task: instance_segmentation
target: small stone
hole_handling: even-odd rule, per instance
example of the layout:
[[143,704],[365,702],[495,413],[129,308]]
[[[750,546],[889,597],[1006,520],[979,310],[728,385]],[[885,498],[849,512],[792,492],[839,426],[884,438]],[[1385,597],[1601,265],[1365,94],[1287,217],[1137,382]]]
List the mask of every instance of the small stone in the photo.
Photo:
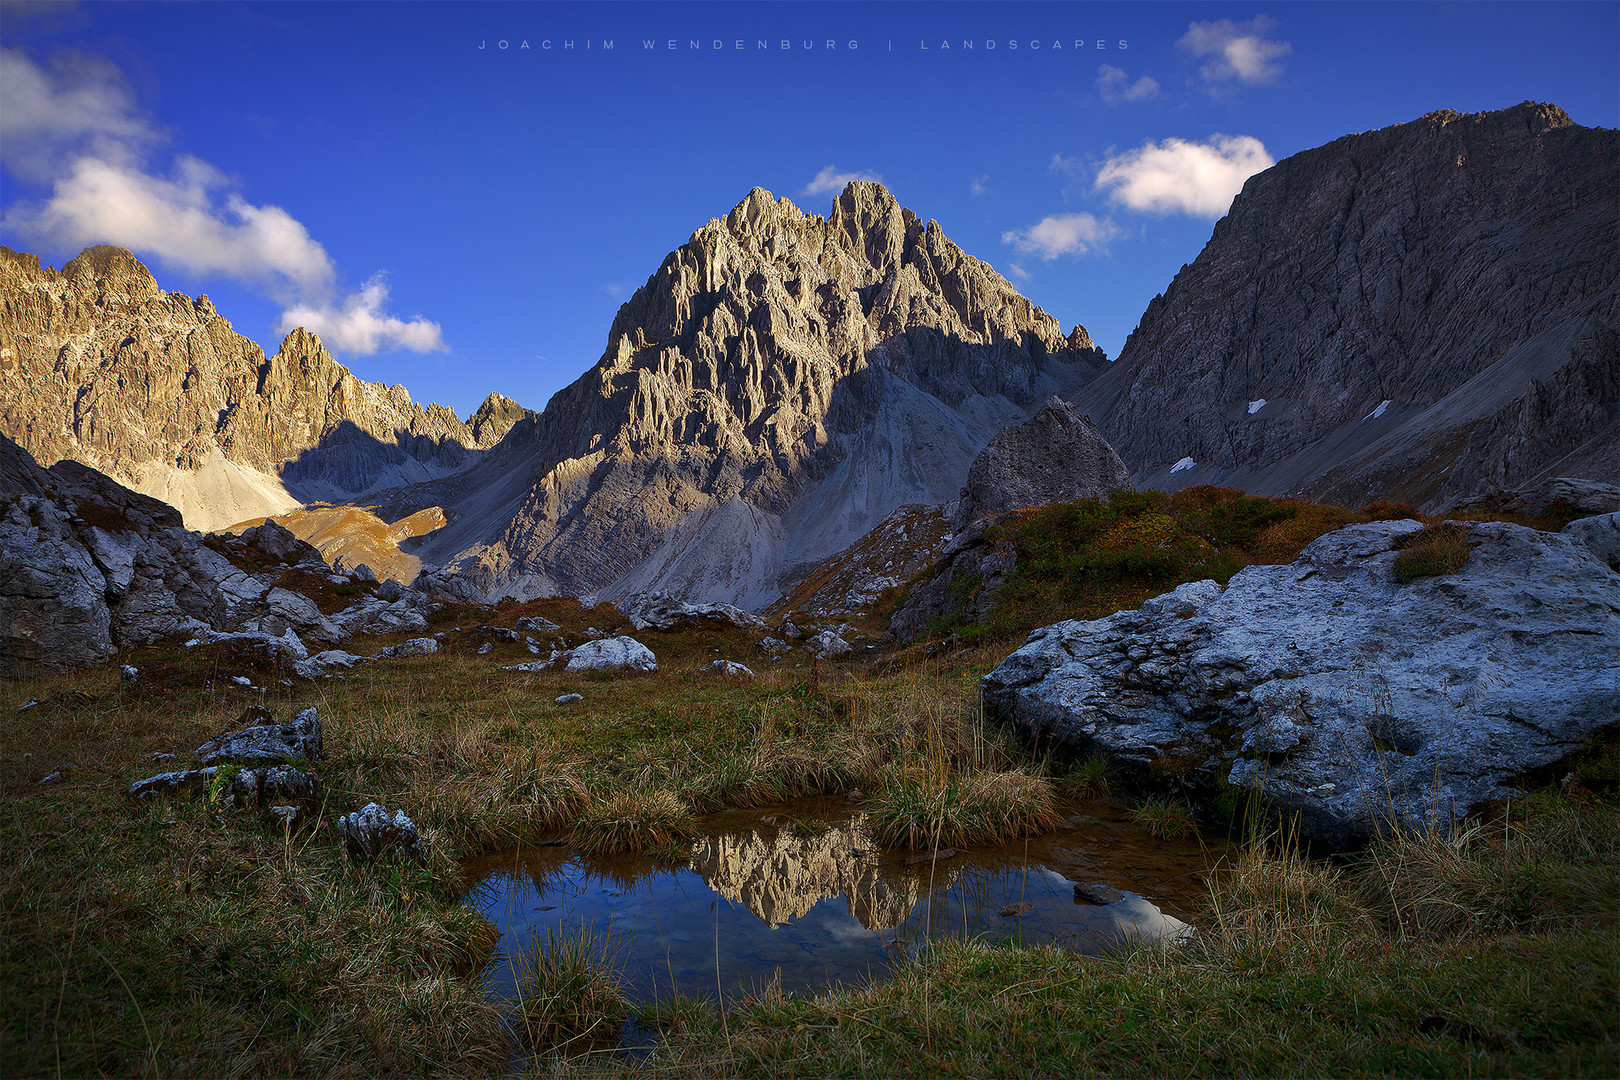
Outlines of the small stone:
[[40,704],[39,699],[35,698],[31,698],[19,705],[16,711],[19,712],[25,711]]
[[120,670],[120,674],[123,681],[128,682],[134,682],[138,678],[139,670],[137,667],[130,665],[121,665]]
[[583,699],[582,695],[577,693],[571,693],[558,696],[554,699],[554,703],[559,704],[567,704],[582,701]]
[[850,802],[857,802],[864,801],[865,797],[864,793],[857,788],[853,788],[846,792],[845,799]]
[[493,649],[493,644],[485,641],[477,650],[477,655],[488,655]]
[[78,767],[73,763],[64,763],[59,765],[50,773],[37,782],[42,785],[58,783],[66,779],[71,772]]
[[252,683],[250,678],[243,676],[232,677],[232,682],[238,685],[246,687],[251,687]]
[[726,660],[717,660],[710,665],[710,669],[724,676],[731,677],[740,677],[752,679],[756,676],[749,668],[742,664]]
[[923,852],[905,858],[905,865],[917,865],[946,860],[955,857],[958,853],[956,849],[948,848],[943,848],[928,852]]
[[1034,905],[1026,901],[1006,905],[997,914],[1002,917],[1018,917],[1028,913],[1034,909]]
[[1074,899],[1076,903],[1087,903],[1102,906],[1112,904],[1124,899],[1123,893],[1100,883],[1092,884],[1074,884]]

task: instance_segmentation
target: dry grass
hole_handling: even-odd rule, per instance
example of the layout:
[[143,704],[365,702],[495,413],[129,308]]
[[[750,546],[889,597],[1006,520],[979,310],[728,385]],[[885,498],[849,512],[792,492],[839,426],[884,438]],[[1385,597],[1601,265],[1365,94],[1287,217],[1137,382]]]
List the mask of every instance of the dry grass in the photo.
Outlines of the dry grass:
[[1466,565],[1471,552],[1466,530],[1452,521],[1430,525],[1400,538],[1396,545],[1399,551],[1392,566],[1392,573],[1396,581],[1405,584],[1419,577],[1453,574]]
[[638,853],[693,838],[696,834],[695,819],[691,808],[674,792],[663,789],[619,791],[587,806],[575,820],[569,833],[569,840],[585,854],[619,853]]
[[1156,796],[1148,799],[1130,812],[1133,822],[1153,836],[1169,839],[1180,839],[1196,834],[1197,824],[1192,808],[1182,800],[1161,796]]

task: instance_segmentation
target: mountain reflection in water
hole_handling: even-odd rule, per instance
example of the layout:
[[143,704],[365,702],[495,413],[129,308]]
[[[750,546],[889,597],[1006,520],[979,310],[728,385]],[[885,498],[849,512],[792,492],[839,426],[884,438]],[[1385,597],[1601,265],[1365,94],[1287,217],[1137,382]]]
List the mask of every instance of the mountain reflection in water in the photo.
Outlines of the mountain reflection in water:
[[[893,959],[911,952],[932,936],[984,936],[1095,953],[1127,937],[1182,939],[1192,928],[1132,890],[1137,868],[1116,863],[1145,863],[1155,897],[1190,907],[1205,860],[1195,849],[1151,840],[1117,821],[1097,821],[1042,840],[963,852],[936,862],[878,850],[860,815],[823,800],[800,809],[798,825],[783,810],[716,815],[686,861],[674,865],[645,858],[584,858],[562,848],[527,848],[479,860],[468,867],[473,885],[467,900],[502,931],[500,947],[487,972],[493,993],[512,993],[511,956],[558,927],[592,926],[611,935],[615,965],[634,999],[651,1000],[679,991],[728,998],[780,978],[784,991],[812,992],[882,976]],[[1124,899],[1101,907],[1075,900],[1074,884],[1104,881],[1124,893]],[[1021,903],[1031,906],[1019,916],[1000,913]]]

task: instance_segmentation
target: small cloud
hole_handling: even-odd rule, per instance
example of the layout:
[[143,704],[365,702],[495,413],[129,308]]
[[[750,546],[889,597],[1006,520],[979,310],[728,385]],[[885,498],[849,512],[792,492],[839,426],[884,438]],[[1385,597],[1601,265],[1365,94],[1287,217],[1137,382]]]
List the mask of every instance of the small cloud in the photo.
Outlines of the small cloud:
[[1259,139],[1249,136],[1215,135],[1202,143],[1172,138],[1156,144],[1150,141],[1138,149],[1108,157],[1098,174],[1093,189],[1107,192],[1113,202],[1141,211],[1163,215],[1177,213],[1213,218],[1224,215],[1247,178],[1275,164]]
[[624,283],[613,282],[601,286],[599,290],[614,299],[620,299],[627,293],[627,287]]
[[1158,82],[1150,76],[1144,76],[1132,83],[1124,70],[1104,63],[1100,67],[1096,85],[1100,95],[1105,102],[1111,104],[1146,101],[1159,96],[1161,87]]
[[1032,275],[1018,263],[1012,263],[1009,268],[1011,275],[1021,281],[1026,281],[1030,279]]
[[164,138],[137,109],[134,96],[121,70],[105,59],[72,52],[57,53],[46,65],[36,63],[19,49],[0,48],[0,99],[7,104],[0,112],[0,165],[18,179],[45,182],[67,170],[81,156],[93,156],[108,163],[129,164],[137,160],[151,147]]
[[383,309],[389,294],[385,276],[380,272],[371,277],[359,291],[332,305],[296,305],[284,312],[278,325],[278,333],[284,334],[300,326],[320,336],[325,343],[341,351],[361,355],[371,355],[384,348],[401,348],[415,352],[447,351],[439,324],[417,316],[407,321],[385,314]]
[[989,183],[990,177],[987,175],[980,175],[969,178],[969,190],[971,195],[977,197],[986,194],[989,190]]
[[1275,28],[1274,20],[1262,15],[1241,24],[1229,19],[1190,23],[1188,30],[1176,43],[1177,48],[1197,58],[1208,58],[1198,71],[1207,88],[1214,89],[1231,82],[1253,85],[1270,82],[1281,74],[1281,65],[1274,61],[1292,52],[1291,44],[1265,37]]
[[1049,216],[1027,230],[1003,232],[1002,241],[1013,245],[1019,251],[1036,255],[1047,262],[1063,255],[1085,255],[1104,250],[1109,242],[1122,232],[1107,218],[1099,219],[1088,212],[1063,215]]
[[834,165],[829,164],[818,172],[814,179],[803,189],[802,195],[810,196],[841,193],[848,183],[855,182],[882,182],[882,177],[878,174],[862,171],[838,173]]

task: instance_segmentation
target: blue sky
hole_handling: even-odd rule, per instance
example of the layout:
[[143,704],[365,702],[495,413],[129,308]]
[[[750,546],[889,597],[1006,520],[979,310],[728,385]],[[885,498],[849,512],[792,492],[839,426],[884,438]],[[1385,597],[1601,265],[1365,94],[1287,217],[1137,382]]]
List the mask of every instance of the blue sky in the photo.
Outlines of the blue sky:
[[454,4],[0,3],[0,240],[59,266],[90,241],[131,245],[170,290],[208,293],[237,328],[272,352],[291,323],[312,324],[353,371],[467,413],[492,389],[536,408],[600,357],[615,309],[693,232],[759,185],[824,215],[841,176],[880,177],[903,203],[1000,271],[1066,326],[1082,322],[1113,357],[1150,299],[1199,251],[1244,174],[1306,148],[1444,108],[1481,112],[1531,99],[1558,103],[1583,125],[1620,125],[1620,3],[1107,3]]

